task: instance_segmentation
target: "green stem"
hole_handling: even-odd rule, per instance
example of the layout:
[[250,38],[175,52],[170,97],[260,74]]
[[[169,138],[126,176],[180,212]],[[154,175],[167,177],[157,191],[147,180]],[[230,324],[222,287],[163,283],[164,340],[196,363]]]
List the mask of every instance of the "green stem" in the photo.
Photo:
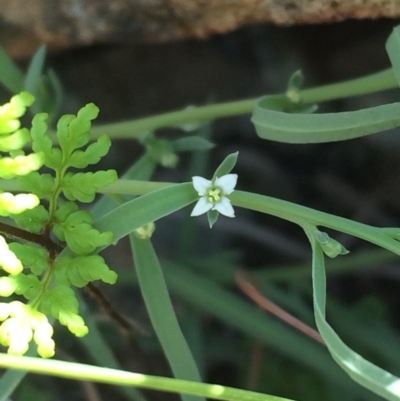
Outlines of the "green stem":
[[346,81],[308,89],[299,92],[303,103],[311,103],[327,101],[349,97],[363,95],[389,89],[398,88],[398,84],[393,69],[390,68],[383,71],[366,76]]
[[49,259],[49,267],[44,276],[41,280],[41,287],[39,292],[34,299],[30,302],[30,306],[36,310],[39,306],[43,298],[47,292],[52,279],[53,273],[54,272],[53,261]]
[[[310,223],[316,226],[322,226],[360,238],[384,248],[398,255],[400,254],[400,245],[398,241],[392,238],[381,228],[371,226],[309,208],[286,201],[258,194],[240,191],[234,191],[229,197],[233,205],[260,212],[278,217],[292,222],[296,224]],[[146,182],[139,181],[119,180],[100,191],[103,193],[115,193],[135,195],[142,195],[158,189],[170,186],[176,184],[168,183]]]
[[388,236],[382,229],[353,221],[348,219],[322,212],[289,202],[257,194],[240,191],[235,191],[229,197],[233,205],[275,216],[295,223],[301,226],[305,224],[311,224],[317,226],[322,226],[360,238],[384,248],[400,256],[400,245],[398,241]]
[[[191,123],[199,123],[213,120],[219,118],[251,113],[254,107],[257,97],[252,99],[222,103],[175,111],[129,121],[107,124],[92,127],[91,132],[93,140],[106,133],[112,139],[133,138],[137,138],[146,132],[150,132],[163,127],[171,127]],[[303,90],[299,92],[300,97],[303,103],[314,103],[361,95],[398,87],[393,70],[391,68],[380,72],[363,77],[342,82]],[[279,94],[270,97],[277,101],[286,99],[286,94]]]
[[231,401],[290,401],[290,400],[265,394],[259,393],[218,385],[208,384],[140,374],[119,370],[56,360],[48,360],[37,358],[13,356],[0,353],[0,367],[28,371],[35,373],[44,374],[63,378],[84,380],[115,385],[131,386],[176,393],[182,393],[222,400]]
[[[153,131],[159,128],[166,127],[171,127],[178,126],[190,123],[198,123],[205,122],[219,118],[250,113],[255,103],[256,99],[244,100],[197,107],[192,109],[186,109],[133,120],[92,127],[91,132],[93,140],[106,133],[111,139],[132,138],[138,138],[144,133]],[[278,95],[278,97],[284,97],[284,95]]]

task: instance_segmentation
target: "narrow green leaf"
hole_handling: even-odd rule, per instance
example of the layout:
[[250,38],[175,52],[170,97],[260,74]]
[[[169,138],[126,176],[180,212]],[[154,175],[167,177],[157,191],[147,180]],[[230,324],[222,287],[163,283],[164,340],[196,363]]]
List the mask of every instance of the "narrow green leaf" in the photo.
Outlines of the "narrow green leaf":
[[390,401],[400,401],[400,392],[399,388],[400,378],[395,376],[366,360],[360,355],[352,350],[346,345],[342,341],[325,319],[326,297],[326,281],[324,255],[321,246],[312,234],[308,233],[309,238],[312,246],[313,254],[312,273],[313,283],[314,310],[316,323],[320,333],[324,340],[333,358],[344,371],[356,382],[378,395]]
[[238,156],[238,151],[227,156],[222,162],[216,170],[214,174],[213,179],[219,177],[219,178],[225,175],[230,173],[236,164]]
[[[257,100],[252,117],[252,121],[256,129],[257,135],[264,139],[272,140],[280,142],[293,143],[319,143],[341,141],[366,136],[378,132],[388,130],[400,126],[400,103],[396,103],[368,108],[356,111],[335,113],[307,114],[298,114],[288,113],[271,109],[270,96],[266,96]],[[286,107],[283,103],[282,108]]]
[[20,69],[5,52],[3,48],[0,47],[0,63],[1,67],[0,72],[0,82],[11,92],[15,94],[23,90],[24,84],[24,74]]
[[64,96],[64,92],[62,84],[60,80],[57,75],[53,69],[49,69],[48,73],[48,77],[52,93],[50,93],[49,98],[52,102],[51,104],[48,104],[46,110],[50,111],[49,112],[50,118],[50,123],[52,123],[59,112]]
[[[182,208],[197,200],[198,196],[191,183],[183,183],[169,186],[149,193],[126,203],[120,206],[101,217],[95,222],[94,227],[102,231],[112,231],[114,235],[114,242],[128,235],[138,228],[147,224],[153,222]],[[153,207],[156,203],[157,207]]]
[[210,229],[214,226],[213,225],[217,222],[219,216],[219,212],[215,210],[211,210],[207,212],[207,216]]
[[294,72],[289,79],[288,87],[287,91],[298,91],[300,90],[302,86],[304,81],[304,77],[301,71],[302,70],[298,70]]
[[387,40],[386,45],[386,49],[391,62],[396,79],[400,86],[400,26],[396,26]]
[[[179,379],[202,382],[196,365],[190,350],[180,328],[172,305],[159,261],[150,240],[148,239],[140,239],[134,235],[130,235],[130,239],[135,263],[135,267],[141,290],[152,324],[175,377]],[[182,399],[188,401],[203,400],[193,396],[183,395]]]
[[201,137],[197,136],[191,136],[189,137],[179,138],[179,139],[172,141],[172,145],[175,151],[186,151],[207,150],[212,149],[215,145],[211,142]]
[[27,71],[24,83],[24,89],[29,92],[33,94],[38,101],[40,101],[39,94],[39,86],[41,78],[43,73],[43,69],[46,56],[46,47],[43,45],[38,49],[32,58],[29,66]]

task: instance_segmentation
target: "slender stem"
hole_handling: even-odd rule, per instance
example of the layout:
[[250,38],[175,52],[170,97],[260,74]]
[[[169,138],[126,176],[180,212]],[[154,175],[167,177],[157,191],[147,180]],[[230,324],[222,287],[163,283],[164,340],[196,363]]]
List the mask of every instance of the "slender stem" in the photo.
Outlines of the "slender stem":
[[141,374],[120,370],[99,367],[57,360],[47,360],[38,358],[14,356],[0,353],[0,367],[22,370],[64,378],[84,380],[115,385],[131,386],[170,392],[196,395],[214,399],[230,401],[291,401],[284,398],[269,395],[235,388],[212,384],[208,384],[155,376]]
[[242,191],[235,191],[230,195],[230,199],[233,205],[268,214],[290,221],[301,226],[307,223],[317,226],[322,226],[360,238],[386,249],[400,256],[400,249],[399,242],[389,236],[380,228],[371,226],[330,214],[282,200],[261,195]]
[[313,339],[324,345],[325,345],[325,342],[317,331],[292,315],[263,295],[255,283],[253,278],[247,273],[238,271],[235,276],[236,282],[241,290],[261,308],[274,315],[284,322],[302,332]]
[[[111,138],[139,138],[143,133],[150,132],[162,127],[169,127],[178,126],[190,123],[199,123],[213,120],[218,118],[243,114],[250,113],[254,105],[256,99],[244,100],[205,106],[164,113],[158,115],[122,122],[107,124],[99,126],[95,126],[91,128],[91,134],[93,139],[97,138],[101,135],[106,134]],[[278,97],[284,97],[284,95],[278,95]]]
[[117,324],[121,332],[124,336],[129,337],[133,329],[132,325],[117,311],[111,303],[97,287],[93,283],[89,283],[84,288],[88,295],[97,302],[105,313]]
[[393,69],[390,68],[383,71],[366,76],[346,81],[308,89],[299,92],[303,103],[310,103],[328,101],[349,97],[363,95],[389,89],[398,88],[398,84]]
[[[160,128],[165,127],[179,126],[190,123],[199,123],[213,120],[219,118],[251,113],[257,98],[250,99],[203,106],[160,114],[158,115],[122,122],[101,125],[92,127],[91,132],[93,140],[97,138],[101,135],[106,134],[111,138],[117,139],[126,138],[138,138],[144,133],[153,131]],[[299,92],[302,103],[313,103],[366,94],[398,87],[393,70],[391,68],[380,72],[363,77],[341,82],[303,90]],[[286,98],[285,94],[272,95],[270,99],[281,100]]]
[[54,242],[49,238],[47,238],[40,234],[32,233],[23,229],[16,227],[10,225],[0,221],[0,233],[3,235],[13,239],[16,239],[34,243],[43,247],[48,250],[49,253],[54,254],[60,253],[63,248]]
[[41,287],[39,292],[34,299],[30,302],[30,306],[36,310],[39,306],[43,298],[47,292],[51,282],[54,270],[54,260],[49,254],[48,261],[48,268],[45,274],[41,280]]

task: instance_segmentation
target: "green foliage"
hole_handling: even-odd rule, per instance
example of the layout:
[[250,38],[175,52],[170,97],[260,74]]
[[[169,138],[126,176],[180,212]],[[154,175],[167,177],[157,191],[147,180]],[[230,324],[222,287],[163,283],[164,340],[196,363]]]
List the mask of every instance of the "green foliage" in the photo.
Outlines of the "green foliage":
[[45,226],[49,218],[49,213],[47,209],[42,205],[38,205],[35,209],[25,211],[15,216],[14,215],[14,219],[19,226],[24,228],[29,231],[35,233],[39,233]]
[[98,255],[78,256],[66,255],[68,256],[61,256],[56,260],[55,269],[55,278],[59,284],[73,285],[79,288],[86,286],[90,282],[96,280],[101,280],[106,283],[113,284],[117,281],[117,274],[109,268],[102,258]]
[[54,232],[60,240],[67,242],[68,247],[74,252],[78,254],[92,253],[96,248],[109,245],[112,241],[113,237],[111,232],[100,232],[92,227],[93,218],[89,212],[80,210],[76,204],[71,202],[65,202],[55,214]]
[[104,135],[98,138],[97,141],[89,145],[84,151],[80,150],[74,151],[70,158],[69,163],[70,167],[80,168],[84,168],[90,165],[97,164],[103,156],[107,154],[111,145],[111,142],[108,136]]
[[70,173],[66,174],[62,182],[62,190],[66,198],[72,201],[89,202],[93,201],[97,190],[100,188],[105,187],[115,181],[116,181],[117,177],[115,170],[110,170],[106,171],[98,171],[95,173],[90,172],[86,173],[76,173],[78,174]]
[[[287,329],[274,320],[266,319],[262,312],[233,292],[204,276],[189,270],[190,262],[181,267],[168,262],[163,270],[149,240],[154,228],[153,222],[190,204],[198,198],[190,183],[174,185],[125,180],[113,186],[116,175],[114,171],[86,172],[70,172],[69,168],[83,168],[97,163],[107,152],[111,143],[107,137],[101,136],[89,146],[91,123],[99,111],[91,103],[74,115],[63,116],[58,123],[56,136],[61,148],[53,147],[53,138],[47,133],[49,117],[42,113],[34,118],[31,132],[33,154],[25,156],[21,148],[29,142],[28,131],[20,127],[19,118],[30,97],[20,94],[22,107],[11,104],[5,123],[0,122],[0,150],[10,154],[0,161],[0,176],[6,178],[19,177],[20,188],[28,192],[20,198],[8,193],[0,194],[0,210],[2,215],[15,217],[16,222],[34,236],[32,242],[38,246],[16,243],[8,244],[0,237],[0,263],[5,273],[0,278],[0,295],[5,297],[16,294],[26,298],[29,303],[13,302],[0,304],[0,343],[9,348],[9,353],[25,354],[31,340],[35,341],[40,355],[46,357],[54,355],[53,331],[45,315],[51,315],[78,337],[86,335],[88,328],[79,313],[79,304],[72,287],[82,288],[96,279],[113,285],[118,277],[95,252],[134,232],[131,238],[139,281],[151,318],[175,375],[190,382],[99,369],[79,364],[79,377],[126,385],[133,385],[232,401],[279,399],[264,394],[195,382],[200,379],[194,360],[178,326],[164,281],[164,273],[168,282],[181,297],[248,335],[328,377],[332,388],[350,389],[346,399],[374,399],[375,395],[354,390],[339,370],[332,369],[331,359],[325,349]],[[387,71],[367,78],[307,91],[301,89],[303,78],[300,73],[293,74],[285,94],[264,97],[256,101],[253,119],[258,135],[262,138],[294,143],[327,142],[351,139],[400,125],[399,104],[381,106],[361,111],[331,114],[306,114],[316,110],[306,105],[318,101],[392,87],[395,77],[400,81],[400,28],[396,28],[386,44],[394,71]],[[302,227],[311,242],[313,257],[312,267],[314,316],[319,330],[332,357],[350,377],[373,392],[389,400],[399,401],[398,378],[367,361],[343,343],[325,317],[326,295],[325,256],[332,258],[349,253],[340,243],[318,228],[322,227],[355,236],[400,255],[400,229],[374,227],[268,197],[237,190],[229,198],[233,205],[285,219]],[[219,116],[248,112],[254,100],[165,114],[125,124],[118,135],[125,136],[136,127],[150,131],[159,127],[208,121]],[[143,141],[147,149],[146,157],[140,164],[142,170],[135,179],[146,179],[157,163],[173,168],[178,161],[176,151],[208,147],[207,143],[194,139],[171,141],[150,136]],[[108,191],[124,203],[124,195],[144,195],[127,202],[100,217],[93,227],[93,218],[88,212],[81,210],[75,202],[91,202],[99,190]],[[18,358],[9,361],[0,354],[0,365],[40,371],[40,367],[54,366],[60,376],[75,377],[62,363],[29,365],[29,361],[19,362]],[[25,84],[35,89],[43,68],[44,52],[42,48],[33,59]],[[209,269],[209,274],[233,284],[234,270],[217,263],[218,269]],[[237,154],[232,154],[225,159],[215,172],[214,179],[229,173],[236,162]],[[398,360],[391,346],[383,344],[390,362]],[[54,176],[35,171],[43,164],[55,172]],[[291,305],[299,315],[306,309],[296,301]],[[362,330],[380,334],[369,321]],[[218,215],[211,210],[208,215],[210,225],[214,224]],[[52,240],[51,233],[66,244],[66,250]],[[313,382],[300,375],[304,386],[314,386]],[[10,74],[18,84],[19,71],[14,69]],[[355,326],[352,318],[350,324],[343,323],[351,331]],[[284,293],[282,303],[288,303],[289,294]],[[59,198],[62,194],[69,200],[63,203]],[[41,371],[53,374],[49,369]]]
[[238,151],[227,156],[221,163],[216,170],[213,176],[213,179],[222,177],[223,176],[230,173],[232,171],[236,164],[238,156]]
[[52,193],[55,183],[55,179],[52,175],[48,174],[39,174],[38,172],[34,172],[26,176],[19,178],[19,182],[20,186],[25,188],[29,192],[33,193],[42,199],[49,199]]
[[79,337],[83,336],[88,333],[88,329],[84,322],[83,318],[79,316],[78,312],[79,310],[79,304],[74,292],[68,285],[57,285],[45,293],[42,300],[41,307],[45,314],[50,314],[60,321],[61,324],[67,326],[72,333]]
[[10,248],[23,264],[25,268],[29,268],[36,276],[40,276],[41,274],[45,272],[48,267],[48,255],[46,250],[40,247],[30,245],[26,244],[22,244],[14,242],[9,245]]
[[[14,217],[16,222],[24,230],[12,232],[11,237],[31,241],[32,245],[16,242],[9,244],[0,236],[0,266],[7,275],[0,276],[0,296],[7,297],[16,294],[26,299],[28,303],[14,302],[0,304],[0,343],[8,348],[8,353],[23,354],[27,351],[31,340],[36,341],[38,354],[45,358],[54,355],[55,344],[52,339],[53,331],[45,316],[51,315],[78,337],[87,335],[88,329],[79,313],[79,304],[72,286],[82,288],[96,279],[113,285],[117,278],[116,273],[110,270],[102,257],[96,254],[96,249],[111,244],[113,240],[112,232],[101,232],[93,227],[93,218],[88,211],[80,210],[78,205],[71,201],[92,202],[98,190],[114,182],[118,178],[115,170],[69,173],[68,168],[84,168],[99,161],[109,150],[111,142],[105,135],[89,145],[91,122],[98,114],[98,108],[92,104],[85,105],[76,115],[64,115],[57,124],[57,137],[60,147],[53,147],[53,141],[48,132],[48,114],[40,113],[33,118],[31,131],[20,127],[19,118],[33,101],[33,97],[25,92],[12,98],[11,102],[0,109],[0,149],[10,151],[10,157],[0,158],[0,177],[7,178],[19,177],[19,185],[27,194],[0,193],[0,215]],[[69,249],[69,253],[60,255],[62,247],[51,239],[52,231]],[[32,76],[40,75],[42,59],[37,59],[37,66],[33,65]],[[34,153],[25,156],[21,149],[30,142]],[[43,165],[55,171],[53,175],[36,171]],[[63,193],[69,202],[63,202],[59,199]],[[3,233],[8,234],[6,227]]]

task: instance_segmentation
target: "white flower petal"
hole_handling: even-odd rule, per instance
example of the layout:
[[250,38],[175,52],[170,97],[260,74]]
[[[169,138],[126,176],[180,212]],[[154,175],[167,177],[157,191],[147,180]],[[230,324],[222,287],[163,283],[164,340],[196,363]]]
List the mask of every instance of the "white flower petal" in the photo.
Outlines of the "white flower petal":
[[220,202],[216,203],[212,209],[215,210],[216,210],[223,215],[227,216],[232,218],[235,217],[235,213],[230,201],[227,197],[223,197]]
[[203,196],[207,194],[208,189],[210,189],[212,185],[212,183],[211,181],[199,176],[196,176],[192,177],[193,186],[200,196]]
[[215,186],[221,188],[224,194],[228,195],[232,193],[237,183],[238,175],[236,174],[228,174],[216,179],[214,183]]
[[211,209],[212,209],[213,205],[212,203],[208,202],[207,198],[205,197],[201,197],[196,204],[194,208],[191,213],[191,216],[198,216],[204,213],[205,213]]

